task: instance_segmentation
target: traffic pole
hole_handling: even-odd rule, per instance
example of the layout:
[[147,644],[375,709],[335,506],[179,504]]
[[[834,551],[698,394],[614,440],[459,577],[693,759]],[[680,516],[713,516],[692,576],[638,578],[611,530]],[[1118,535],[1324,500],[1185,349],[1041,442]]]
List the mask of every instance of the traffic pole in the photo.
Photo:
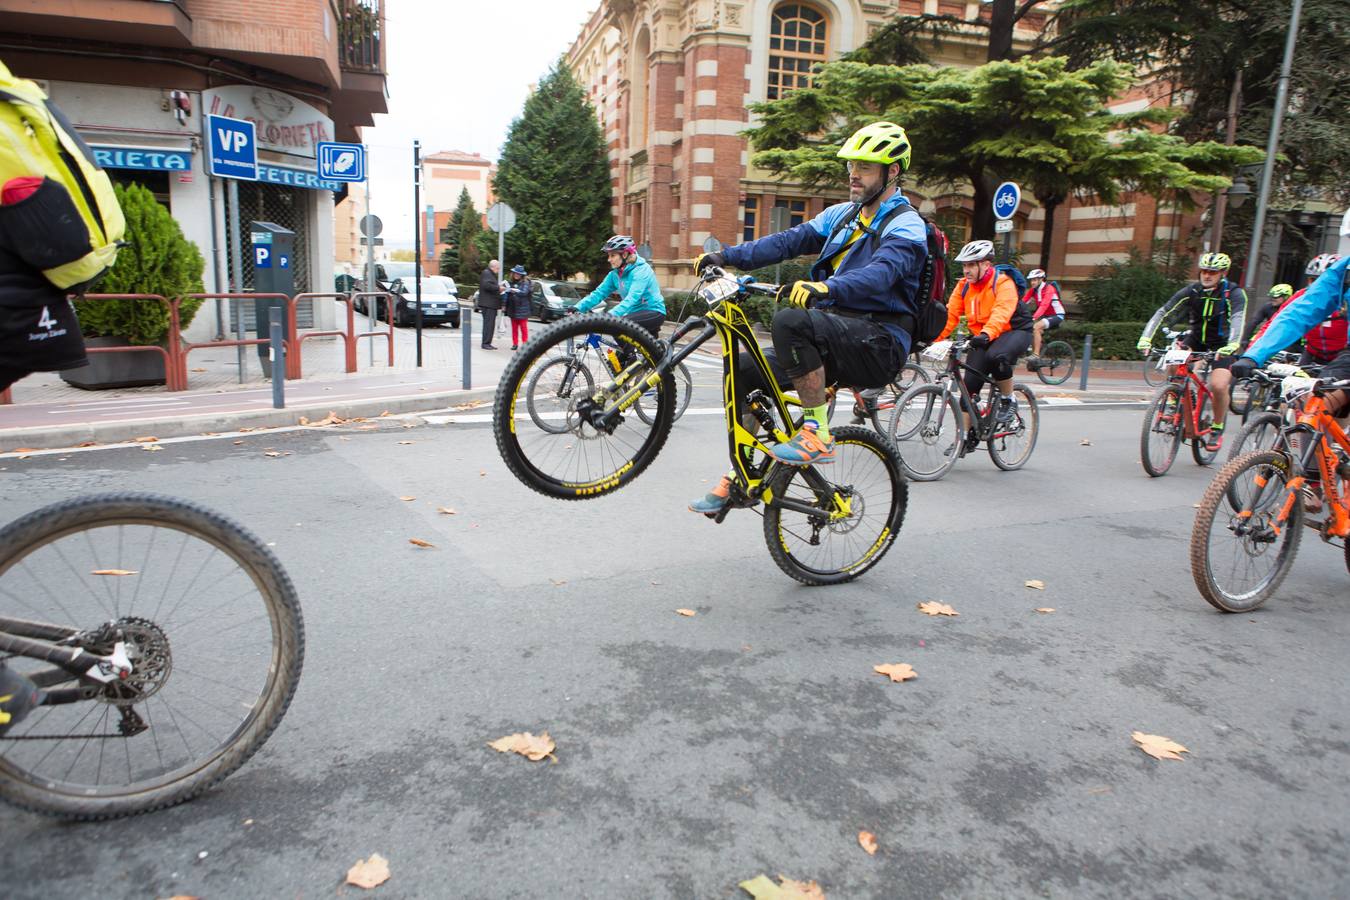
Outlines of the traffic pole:
[[422,268],[422,226],[419,221],[421,171],[420,160],[420,140],[413,141],[414,191],[414,212],[415,240],[414,254],[415,262],[415,286],[416,308],[415,324],[416,328],[416,367],[421,368],[423,364],[423,315],[421,286]]

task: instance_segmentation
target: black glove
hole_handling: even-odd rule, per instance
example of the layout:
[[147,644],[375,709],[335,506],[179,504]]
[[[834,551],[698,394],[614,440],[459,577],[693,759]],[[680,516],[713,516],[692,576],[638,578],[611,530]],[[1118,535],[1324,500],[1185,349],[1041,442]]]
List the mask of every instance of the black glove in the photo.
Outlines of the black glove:
[[1232,364],[1230,370],[1232,378],[1236,380],[1240,380],[1249,379],[1258,367],[1257,363],[1251,357],[1243,356],[1235,360]]
[[790,306],[804,309],[817,305],[820,300],[825,299],[828,295],[828,286],[823,282],[798,281],[780,286],[776,294],[776,300],[780,303]]
[[695,260],[694,265],[696,275],[702,276],[707,268],[714,267],[725,268],[726,264],[725,260],[722,254],[718,252],[700,254]]
[[969,347],[972,349],[985,349],[991,344],[991,339],[987,333],[982,332],[975,335],[969,340]]

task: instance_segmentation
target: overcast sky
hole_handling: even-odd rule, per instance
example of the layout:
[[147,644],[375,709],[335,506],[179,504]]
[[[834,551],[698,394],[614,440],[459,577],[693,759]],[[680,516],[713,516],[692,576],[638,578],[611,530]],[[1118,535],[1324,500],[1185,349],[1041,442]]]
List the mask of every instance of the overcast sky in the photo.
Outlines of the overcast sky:
[[412,142],[420,139],[424,156],[443,150],[461,150],[497,160],[509,123],[521,113],[530,84],[538,81],[557,57],[566,51],[601,0],[506,0],[448,3],[443,0],[386,0],[389,114],[375,116],[375,127],[363,130],[363,141],[370,147],[372,211],[383,220],[386,246],[411,246],[413,238]]

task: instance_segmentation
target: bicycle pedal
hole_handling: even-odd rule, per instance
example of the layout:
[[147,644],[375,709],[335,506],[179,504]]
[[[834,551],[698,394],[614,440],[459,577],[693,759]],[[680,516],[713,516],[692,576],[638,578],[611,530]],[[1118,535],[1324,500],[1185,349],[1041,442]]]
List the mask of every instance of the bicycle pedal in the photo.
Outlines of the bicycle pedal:
[[715,513],[704,514],[706,517],[710,519],[716,524],[720,524],[724,521],[731,509],[731,504],[727,504]]

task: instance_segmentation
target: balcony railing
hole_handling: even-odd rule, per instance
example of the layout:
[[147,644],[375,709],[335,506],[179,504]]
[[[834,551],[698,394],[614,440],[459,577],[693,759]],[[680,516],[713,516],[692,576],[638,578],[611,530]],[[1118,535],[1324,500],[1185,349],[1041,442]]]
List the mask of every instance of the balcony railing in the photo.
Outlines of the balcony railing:
[[381,51],[382,29],[384,23],[380,0],[341,0],[340,5],[342,17],[339,29],[340,45],[340,64],[343,69],[364,72],[383,73],[383,64]]

